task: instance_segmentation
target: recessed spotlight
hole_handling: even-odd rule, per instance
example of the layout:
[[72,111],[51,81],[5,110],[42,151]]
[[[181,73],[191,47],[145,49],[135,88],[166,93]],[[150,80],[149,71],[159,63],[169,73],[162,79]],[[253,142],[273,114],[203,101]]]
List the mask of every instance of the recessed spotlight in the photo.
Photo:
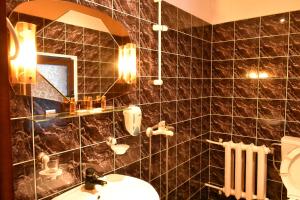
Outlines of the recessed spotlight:
[[285,18],[281,18],[280,21],[281,24],[285,23],[286,19]]

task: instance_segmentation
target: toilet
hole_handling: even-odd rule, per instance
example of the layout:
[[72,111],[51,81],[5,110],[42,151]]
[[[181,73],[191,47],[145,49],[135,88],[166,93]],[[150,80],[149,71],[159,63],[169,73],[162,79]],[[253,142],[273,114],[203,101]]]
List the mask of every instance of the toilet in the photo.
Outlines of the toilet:
[[287,197],[291,200],[300,200],[300,138],[287,136],[284,136],[281,140],[281,146],[282,160],[280,168],[280,174],[282,181],[285,186],[287,190]]

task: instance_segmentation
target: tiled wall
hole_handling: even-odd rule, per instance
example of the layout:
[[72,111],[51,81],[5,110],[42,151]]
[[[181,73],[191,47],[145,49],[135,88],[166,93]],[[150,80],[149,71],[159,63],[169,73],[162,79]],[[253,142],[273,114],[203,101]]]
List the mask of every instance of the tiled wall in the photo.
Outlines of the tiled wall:
[[[213,26],[212,53],[211,84],[211,115],[210,138],[216,141],[220,138],[237,142],[252,143],[259,145],[265,144],[270,147],[271,143],[280,142],[281,137],[286,135],[299,137],[300,120],[299,115],[299,93],[300,77],[299,72],[300,56],[300,12],[291,12],[226,23]],[[223,185],[224,161],[223,150],[214,145],[210,145],[210,182],[217,185]],[[271,199],[286,199],[286,192],[279,175],[274,168],[271,161],[272,157],[268,156],[268,186],[267,196]],[[217,194],[216,190],[210,190],[210,199],[226,199]],[[280,167],[280,156],[276,157],[276,166]],[[276,150],[280,155],[280,147]]]
[[[132,137],[124,130],[123,115],[119,112],[78,118],[60,119],[36,123],[24,118],[32,115],[33,110],[43,107],[51,106],[53,102],[45,102],[34,98],[18,96],[11,93],[11,116],[14,167],[14,181],[15,199],[29,200],[36,199],[50,199],[61,192],[81,183],[82,179],[82,172],[86,166],[93,166],[101,173],[109,173],[114,172],[138,177],[150,182],[156,188],[162,199],[179,199],[177,200],[208,198],[208,191],[202,184],[209,181],[209,152],[208,145],[201,143],[201,139],[209,138],[210,122],[210,79],[208,75],[211,63],[210,54],[211,26],[191,15],[163,1],[163,23],[169,26],[170,30],[163,34],[163,78],[164,84],[160,87],[151,85],[150,80],[156,79],[157,71],[157,33],[152,31],[152,26],[157,20],[157,5],[151,0],[137,0],[129,1],[117,0],[83,1],[77,2],[105,12],[124,24],[129,31],[130,39],[138,45],[139,73],[137,85],[137,91],[114,101],[117,106],[132,103],[138,104],[143,110],[142,132],[140,136]],[[64,175],[56,180],[46,180],[38,173],[41,169],[41,163],[38,159],[39,152],[46,152],[53,158],[58,158]],[[165,120],[177,129],[175,136],[167,140],[164,136],[153,137],[151,147],[144,131],[148,126],[152,126],[161,120]],[[130,148],[126,154],[121,156],[114,155],[104,141],[109,136],[115,136],[119,143],[129,144]],[[7,4],[8,13],[22,1],[9,0]],[[88,55],[92,52],[87,51]]]

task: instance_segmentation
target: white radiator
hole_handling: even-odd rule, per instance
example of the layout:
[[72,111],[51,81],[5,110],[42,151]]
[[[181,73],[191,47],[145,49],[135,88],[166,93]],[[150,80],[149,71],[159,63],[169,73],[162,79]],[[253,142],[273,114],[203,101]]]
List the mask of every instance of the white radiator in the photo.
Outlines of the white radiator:
[[226,142],[215,142],[207,139],[207,142],[223,146],[225,149],[225,155],[224,178],[224,186],[223,188],[213,185],[207,183],[206,186],[217,189],[220,191],[224,192],[227,197],[232,195],[239,199],[243,198],[247,200],[257,199],[262,200],[269,200],[266,197],[267,173],[267,154],[271,153],[271,150],[264,145],[262,146],[256,146],[252,144],[248,145],[241,143],[233,143],[232,141]]

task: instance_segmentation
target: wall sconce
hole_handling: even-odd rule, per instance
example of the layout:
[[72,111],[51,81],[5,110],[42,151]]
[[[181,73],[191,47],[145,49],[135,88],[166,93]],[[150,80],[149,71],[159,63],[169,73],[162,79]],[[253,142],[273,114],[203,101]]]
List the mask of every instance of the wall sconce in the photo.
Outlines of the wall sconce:
[[131,84],[136,82],[136,70],[137,72],[136,65],[136,44],[130,43],[127,44],[119,47],[118,66],[119,79],[126,82],[126,83]]
[[[19,43],[19,50],[16,58],[11,60],[10,74],[10,78],[12,83],[28,84],[32,84],[36,83],[36,69],[37,61],[36,38],[36,25],[34,24],[23,22],[18,22],[16,25],[15,30]],[[16,48],[15,44],[11,40],[10,47],[10,55],[15,54]]]

